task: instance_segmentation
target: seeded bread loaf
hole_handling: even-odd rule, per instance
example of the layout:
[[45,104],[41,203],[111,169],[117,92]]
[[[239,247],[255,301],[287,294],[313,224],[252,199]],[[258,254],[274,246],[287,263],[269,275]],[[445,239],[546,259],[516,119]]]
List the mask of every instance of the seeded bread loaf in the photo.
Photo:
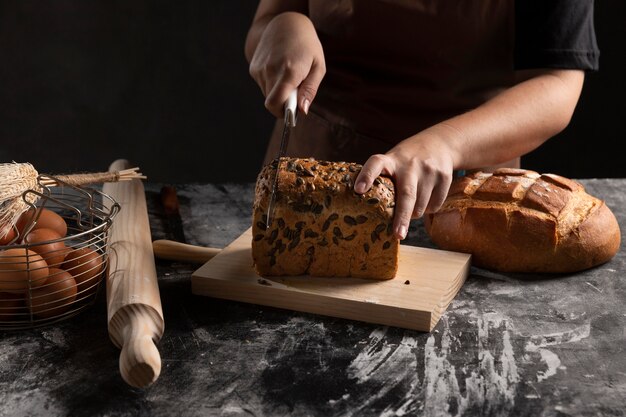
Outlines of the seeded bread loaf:
[[479,172],[454,179],[445,202],[439,211],[424,218],[426,230],[435,244],[442,249],[472,254],[472,263],[477,266],[497,271],[509,272],[570,273],[594,267],[611,259],[619,249],[621,236],[619,226],[613,213],[601,200],[588,194],[580,183],[554,174],[542,174],[527,170],[504,168],[491,173]]
[[354,163],[321,161],[312,159],[282,158],[278,172],[278,185],[271,227],[267,228],[266,212],[278,159],[263,167],[257,178],[253,211],[253,230],[252,253],[256,271],[260,276],[301,275],[332,277],[355,277],[377,279],[392,279],[397,271],[399,241],[393,236],[392,227],[394,200],[394,186],[390,179],[382,176],[377,178],[371,190],[361,195],[354,192],[353,184],[362,166]]

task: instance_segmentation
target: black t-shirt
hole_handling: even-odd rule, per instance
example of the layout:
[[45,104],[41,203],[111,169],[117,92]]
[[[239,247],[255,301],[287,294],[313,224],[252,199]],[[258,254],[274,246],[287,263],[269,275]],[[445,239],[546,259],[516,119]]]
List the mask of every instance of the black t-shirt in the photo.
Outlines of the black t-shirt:
[[593,16],[594,0],[515,0],[515,43],[514,64],[516,69],[550,68],[571,69],[580,69],[588,71],[597,71],[599,67],[599,51],[596,40]]

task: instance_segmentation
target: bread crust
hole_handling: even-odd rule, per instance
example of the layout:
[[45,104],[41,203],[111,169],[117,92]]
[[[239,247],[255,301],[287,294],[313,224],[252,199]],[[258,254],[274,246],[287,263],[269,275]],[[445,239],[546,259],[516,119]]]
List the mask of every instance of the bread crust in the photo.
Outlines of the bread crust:
[[255,269],[261,276],[304,275],[335,277],[355,277],[377,279],[392,279],[397,273],[399,241],[393,236],[392,225],[395,202],[394,185],[390,178],[381,176],[376,179],[373,187],[364,194],[354,193],[353,184],[362,167],[358,163],[318,161],[312,158],[282,158],[278,178],[278,187],[272,224],[268,230],[266,214],[277,160],[263,167],[257,178],[253,211],[253,231],[252,252]]
[[424,219],[426,230],[433,242],[441,249],[469,253],[475,266],[501,272],[544,273],[570,273],[588,269],[609,261],[619,251],[621,235],[618,223],[613,213],[602,200],[588,194],[579,182],[553,174],[540,174],[534,171],[504,168],[491,173],[479,172],[456,178],[451,185],[446,201],[438,212],[426,215]]

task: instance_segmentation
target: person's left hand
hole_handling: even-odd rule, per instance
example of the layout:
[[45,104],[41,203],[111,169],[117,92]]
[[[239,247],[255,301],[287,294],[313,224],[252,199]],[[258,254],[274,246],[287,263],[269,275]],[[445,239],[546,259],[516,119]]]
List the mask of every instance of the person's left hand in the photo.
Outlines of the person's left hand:
[[431,132],[422,132],[400,143],[385,154],[377,154],[370,157],[364,165],[355,182],[354,190],[358,193],[364,193],[371,188],[376,177],[382,174],[393,178],[395,185],[396,202],[393,228],[395,236],[399,239],[405,239],[411,218],[420,218],[423,214],[436,211],[440,208],[446,197],[453,177],[454,157],[453,150],[446,145],[445,139]]

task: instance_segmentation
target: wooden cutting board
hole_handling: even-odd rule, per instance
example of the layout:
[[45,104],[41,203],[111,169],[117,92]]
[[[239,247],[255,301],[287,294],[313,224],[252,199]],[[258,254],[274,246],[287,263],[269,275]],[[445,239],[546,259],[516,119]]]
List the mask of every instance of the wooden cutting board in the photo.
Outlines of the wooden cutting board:
[[428,332],[432,330],[465,281],[470,265],[470,255],[452,252],[404,245],[400,245],[398,274],[395,279],[382,281],[356,278],[327,278],[306,276],[262,278],[254,271],[251,250],[252,233],[248,230],[192,274],[192,290],[193,294],[281,308]]

